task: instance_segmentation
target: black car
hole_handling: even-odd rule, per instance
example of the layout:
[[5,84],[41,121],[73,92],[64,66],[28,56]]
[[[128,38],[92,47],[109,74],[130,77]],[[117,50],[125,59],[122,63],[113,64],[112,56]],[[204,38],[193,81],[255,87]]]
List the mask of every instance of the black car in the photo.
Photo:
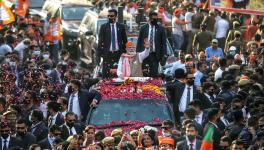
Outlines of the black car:
[[173,112],[167,100],[161,100],[145,99],[121,99],[103,100],[99,103],[97,107],[92,110],[88,115],[87,124],[95,125],[97,129],[104,129],[107,135],[112,130],[116,128],[121,128],[125,131],[132,129],[136,129],[146,125],[154,126],[159,128],[161,126],[161,122],[165,120],[169,119],[174,121]]
[[68,49],[71,55],[74,59],[78,59],[77,53],[76,51],[77,45],[77,41],[78,29],[80,24],[83,17],[87,11],[93,9],[92,5],[91,4],[65,3],[57,1],[53,1],[47,0],[44,5],[41,11],[46,13],[44,14],[51,13],[53,17],[54,16],[59,16],[61,19],[62,41],[61,39],[62,48]]

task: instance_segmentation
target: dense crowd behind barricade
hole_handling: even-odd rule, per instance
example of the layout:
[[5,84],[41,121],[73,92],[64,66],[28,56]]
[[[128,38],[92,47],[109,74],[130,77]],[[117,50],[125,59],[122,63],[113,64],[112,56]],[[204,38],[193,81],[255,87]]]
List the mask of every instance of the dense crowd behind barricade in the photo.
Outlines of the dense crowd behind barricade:
[[[60,29],[60,18],[48,13],[46,19],[38,15],[31,16],[19,4],[10,10],[0,0],[1,12],[5,11],[10,20],[0,20],[0,114],[1,126],[0,150],[32,150],[47,149],[58,150],[62,149],[69,150],[85,149],[90,150],[148,150],[213,150],[258,150],[264,148],[264,87],[264,17],[260,15],[242,14],[222,11],[215,9],[208,9],[208,4],[206,0],[119,0],[95,0],[91,1],[97,12],[103,11],[107,12],[108,22],[100,26],[95,61],[87,66],[83,67],[78,59],[74,60],[71,54],[72,49],[65,49],[61,48],[62,35]],[[96,126],[87,123],[93,109],[100,107],[100,102],[110,99],[138,99],[157,99],[168,101],[174,114],[171,119],[152,118],[153,122],[146,123],[139,120],[117,121],[100,127],[115,126],[114,130],[106,128],[105,132]],[[129,34],[127,26],[117,21],[119,6],[138,23],[147,23],[134,29],[139,33],[136,37],[137,42],[128,40]],[[138,77],[142,80],[149,77],[145,82],[140,82],[127,77]],[[236,3],[244,4],[246,0],[242,0]],[[118,82],[111,79],[118,77]],[[112,110],[111,105],[105,109]],[[170,53],[168,47],[173,47]],[[18,4],[25,2],[19,0]]]

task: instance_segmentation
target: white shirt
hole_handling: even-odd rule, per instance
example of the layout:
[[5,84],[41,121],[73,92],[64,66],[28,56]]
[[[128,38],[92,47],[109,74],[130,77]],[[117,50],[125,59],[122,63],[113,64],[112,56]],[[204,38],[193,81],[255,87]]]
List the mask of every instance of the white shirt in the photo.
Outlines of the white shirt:
[[64,90],[64,94],[67,94],[68,92],[69,83],[68,85],[67,83]]
[[201,111],[201,112],[198,116],[197,114],[195,121],[196,119],[196,122],[200,124],[201,125],[202,125],[203,111]]
[[28,46],[24,44],[24,41],[22,41],[13,49],[19,53],[20,62],[21,61],[23,61],[24,51],[27,47],[28,49]]
[[174,62],[171,68],[167,68],[170,70],[168,72],[174,76],[176,68],[177,69],[182,68],[185,72],[186,73],[187,72],[186,69],[184,62],[183,64],[180,60],[175,62]]
[[127,5],[125,8],[125,10],[126,12],[132,15],[134,15],[137,11],[137,9],[133,7],[129,8],[128,7]]
[[[139,59],[139,62],[142,63],[145,58],[148,57],[149,53],[149,49],[145,49],[144,51],[139,53],[138,55]],[[121,56],[118,63],[117,73],[118,77],[122,77],[122,72],[123,60],[122,56]]]
[[150,41],[151,29],[153,29],[153,52],[155,52],[155,33],[156,29],[155,31],[155,26],[153,26],[149,25],[149,27],[148,40],[150,45]]
[[115,34],[115,48],[117,49],[113,50],[112,47],[112,43],[113,45],[112,41],[113,40],[111,40],[110,51],[114,51],[119,50],[118,43],[117,32],[117,28],[116,23],[112,24],[111,22],[110,24],[111,33],[111,37],[112,39],[112,25],[114,25],[114,29],[115,31],[114,30]]
[[225,116],[221,116],[220,119],[225,125],[226,126],[230,125],[229,124],[228,120],[223,117]]
[[[68,112],[70,109],[71,98],[73,101],[72,112],[73,112],[77,115],[80,120],[81,116],[81,112],[79,104],[78,96],[78,92],[73,95],[72,93],[70,96],[68,106]],[[74,96],[73,98],[71,97]]]
[[67,126],[67,124],[64,125],[67,127],[69,133],[70,135],[70,131],[71,129],[72,135],[76,135],[77,133],[74,127],[73,127],[70,129],[71,128]]
[[203,73],[201,71],[197,70],[194,74],[195,80],[194,81],[194,85],[197,86],[201,86],[201,80],[203,76]]
[[6,144],[6,148],[9,149],[10,135],[5,139],[1,137],[2,143],[2,150],[4,147],[4,141],[6,140],[7,141]]
[[214,81],[216,81],[221,78],[222,78],[222,75],[223,71],[220,67],[216,70],[214,78]]
[[[192,21],[192,16],[195,14],[192,12],[187,12],[185,15],[185,21],[187,22]],[[186,23],[186,31],[191,31],[192,29],[192,23],[188,23],[187,25]]]
[[193,150],[196,150],[196,139],[191,143],[187,137],[186,138],[188,149],[192,148],[190,146],[190,144],[193,144],[192,147]]
[[222,19],[218,20],[215,24],[216,39],[217,38],[221,38],[226,37],[229,27],[229,23],[228,21],[224,19]]
[[8,52],[12,52],[12,48],[8,45],[7,44],[3,44],[1,45],[0,46],[0,56],[5,56]]
[[[182,96],[180,100],[179,107],[179,111],[183,113],[184,113],[185,109],[186,111],[187,96],[188,88],[189,86],[187,85],[185,85],[185,88],[183,92]],[[190,86],[190,97],[190,102],[193,101],[193,86]]]
[[179,20],[181,20],[175,16],[173,16],[172,21],[172,34],[177,34],[175,35],[183,36],[183,32],[182,25],[175,23]]

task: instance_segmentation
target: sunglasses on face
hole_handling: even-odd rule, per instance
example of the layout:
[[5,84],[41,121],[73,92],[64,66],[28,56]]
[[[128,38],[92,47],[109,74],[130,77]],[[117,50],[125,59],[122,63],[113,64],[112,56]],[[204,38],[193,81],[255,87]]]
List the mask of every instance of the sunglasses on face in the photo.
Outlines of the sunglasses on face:
[[115,17],[115,15],[108,15],[109,18],[111,18]]
[[68,120],[68,122],[75,122],[77,120]]
[[261,128],[263,128],[264,126],[264,124],[258,126]]
[[21,129],[25,129],[25,127],[18,127],[16,128],[17,130]]

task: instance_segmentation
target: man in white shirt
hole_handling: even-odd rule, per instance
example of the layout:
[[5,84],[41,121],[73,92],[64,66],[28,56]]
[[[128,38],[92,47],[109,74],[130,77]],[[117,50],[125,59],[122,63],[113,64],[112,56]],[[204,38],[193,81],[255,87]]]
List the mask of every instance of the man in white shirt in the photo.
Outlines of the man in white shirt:
[[14,49],[14,50],[18,52],[19,56],[20,62],[24,62],[24,58],[25,60],[24,55],[26,54],[24,54],[26,49],[29,47],[31,41],[29,40],[31,39],[26,39],[24,40],[19,43],[18,44]]
[[221,20],[220,18],[217,22],[216,20],[215,27],[215,35],[217,36],[215,36],[219,43],[219,47],[223,49],[224,49],[227,33],[229,29],[230,25],[229,27],[229,22],[227,21],[227,17],[226,13],[222,13],[221,16]]
[[222,78],[222,73],[226,70],[227,62],[226,58],[220,58],[219,61],[219,65],[220,67],[216,70],[215,74],[214,81],[216,81]]

